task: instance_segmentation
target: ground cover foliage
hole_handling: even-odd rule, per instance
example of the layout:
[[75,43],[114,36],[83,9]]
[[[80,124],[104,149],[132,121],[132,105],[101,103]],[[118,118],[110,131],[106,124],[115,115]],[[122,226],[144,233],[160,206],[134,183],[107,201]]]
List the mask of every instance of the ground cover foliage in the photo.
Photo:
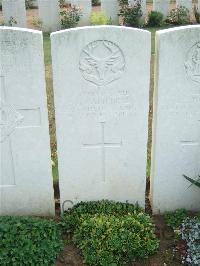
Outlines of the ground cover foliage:
[[186,242],[187,248],[187,252],[185,256],[183,257],[183,261],[190,264],[191,265],[200,265],[200,219],[199,217],[191,218],[187,217],[181,225],[180,230],[181,234],[181,238]]
[[57,256],[60,252],[62,250],[63,244],[61,239],[61,235],[58,224],[53,221],[39,218],[25,217],[11,217],[8,216],[4,217],[0,217],[0,265],[18,266],[25,265],[48,265],[54,265]]
[[143,259],[156,252],[159,246],[159,242],[154,233],[154,226],[150,216],[144,213],[140,207],[127,203],[116,203],[112,201],[102,200],[103,201],[89,202],[82,202],[76,205],[71,209],[65,212],[63,216],[62,225],[65,231],[73,233],[73,242],[81,249],[84,261],[90,265],[120,265],[140,259]]
[[183,264],[194,265],[200,265],[200,213],[194,216],[184,209],[179,209],[174,212],[167,212],[165,215],[165,220],[167,225],[173,229],[176,235],[176,239],[177,245],[178,246],[181,240],[185,247],[184,253],[183,251],[182,253],[182,262]]

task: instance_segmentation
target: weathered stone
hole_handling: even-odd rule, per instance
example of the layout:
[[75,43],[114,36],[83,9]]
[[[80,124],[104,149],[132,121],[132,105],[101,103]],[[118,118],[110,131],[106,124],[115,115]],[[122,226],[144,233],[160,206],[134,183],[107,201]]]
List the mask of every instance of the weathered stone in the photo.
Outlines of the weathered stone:
[[138,202],[142,207],[145,203],[147,147],[148,125],[148,104],[150,69],[150,50],[151,36],[149,32],[132,28],[109,26],[102,26],[62,31],[51,35],[56,114],[60,184],[61,204],[68,200],[74,203],[91,200],[108,199],[121,201]]
[[26,13],[25,4],[25,0],[3,0],[2,2],[2,6],[4,22],[8,25],[10,26],[23,27],[25,28],[26,26]]
[[85,26],[90,25],[90,17],[92,9],[92,5],[91,0],[71,0],[71,4],[80,8],[82,13],[82,14],[81,18],[79,22],[79,26]]
[[187,181],[182,175],[190,176],[190,178],[196,179],[200,173],[200,26],[188,26],[174,29],[165,30],[157,32],[157,44],[156,63],[157,61],[156,72],[155,105],[153,141],[151,196],[153,212],[155,213],[167,211],[172,211],[178,208],[185,208],[189,210],[200,210],[200,197],[199,188]]
[[42,23],[42,27],[43,31],[48,32],[50,32],[55,31],[60,29],[60,9],[58,0],[38,0],[39,16],[39,18]]
[[0,53],[0,215],[54,215],[54,209],[53,186],[51,171],[51,162],[48,123],[48,118],[46,98],[45,81],[43,55],[42,35],[39,31],[25,30],[14,28],[0,27],[0,43],[1,48]]
[[105,11],[105,13],[110,20],[111,20],[112,24],[117,25],[119,24],[119,17],[118,15],[119,11],[119,7],[118,0],[109,0],[111,1],[105,0],[101,0],[101,8],[104,13]]
[[176,4],[178,8],[178,6],[183,6],[187,8],[188,8],[189,11],[192,12],[192,0],[176,0]]
[[169,15],[170,4],[170,0],[153,0],[153,10],[156,11],[160,12],[165,16],[163,17],[167,17],[168,13]]

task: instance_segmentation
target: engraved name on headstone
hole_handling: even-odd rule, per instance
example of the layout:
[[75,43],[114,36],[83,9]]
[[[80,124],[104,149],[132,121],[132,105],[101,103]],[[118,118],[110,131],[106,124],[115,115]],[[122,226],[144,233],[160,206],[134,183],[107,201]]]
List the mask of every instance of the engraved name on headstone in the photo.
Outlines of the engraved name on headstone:
[[[82,29],[75,29],[51,34],[55,98],[55,102],[58,148],[58,156],[60,180],[61,205],[67,200],[77,203],[82,200],[92,200],[109,199],[121,201],[138,202],[142,207],[145,203],[148,120],[148,105],[150,65],[150,34],[146,31],[114,26],[102,26]],[[144,44],[142,49],[137,48]]]

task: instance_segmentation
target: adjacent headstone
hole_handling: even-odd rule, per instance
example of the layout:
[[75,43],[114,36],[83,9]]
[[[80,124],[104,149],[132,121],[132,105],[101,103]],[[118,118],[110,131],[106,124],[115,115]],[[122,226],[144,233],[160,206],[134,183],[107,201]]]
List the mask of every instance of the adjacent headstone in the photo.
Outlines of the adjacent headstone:
[[76,6],[80,8],[82,13],[79,23],[79,26],[85,26],[90,25],[90,17],[92,9],[92,4],[91,0],[71,0],[71,5]]
[[42,27],[43,31],[48,32],[56,31],[60,29],[60,12],[59,1],[57,0],[38,0],[39,16],[39,18],[42,23]]
[[200,0],[198,0],[198,8],[200,11]]
[[129,5],[134,5],[139,1],[141,5],[141,9],[143,14],[143,17],[145,17],[147,12],[146,4],[146,0],[128,0]]
[[14,28],[0,27],[0,42],[1,46],[0,55],[0,215],[54,215],[54,209],[53,186],[51,171],[50,148],[49,140],[48,119],[45,84],[45,78],[43,56],[42,33],[30,30],[19,30],[19,28]]
[[167,17],[169,13],[170,7],[170,0],[153,0],[153,10],[156,11],[157,11],[163,14],[165,18],[166,17]]
[[183,6],[187,8],[191,13],[192,11],[192,0],[176,0],[176,6],[178,7]]
[[66,203],[65,208],[69,207],[69,201],[76,203],[82,201],[106,199],[122,201],[137,202],[144,207],[145,201],[147,146],[148,124],[148,103],[150,72],[151,34],[146,31],[124,27],[110,26],[101,26],[73,29],[51,34],[54,83],[59,165],[61,204]]
[[4,22],[8,25],[10,26],[23,27],[25,28],[26,26],[26,13],[25,4],[25,0],[3,0],[2,2],[2,6]]
[[197,179],[200,173],[200,26],[189,26],[166,30],[157,32],[157,49],[156,60],[157,64],[155,96],[155,105],[153,142],[151,195],[153,212],[155,213],[168,211],[172,211],[178,208],[185,208],[189,210],[200,210],[200,192],[198,187],[193,185],[182,176],[185,175],[191,178]]
[[109,0],[111,1],[105,0],[101,0],[101,9],[107,16],[110,20],[112,24],[117,25],[119,24],[119,15],[118,17],[119,11],[119,5],[118,0]]

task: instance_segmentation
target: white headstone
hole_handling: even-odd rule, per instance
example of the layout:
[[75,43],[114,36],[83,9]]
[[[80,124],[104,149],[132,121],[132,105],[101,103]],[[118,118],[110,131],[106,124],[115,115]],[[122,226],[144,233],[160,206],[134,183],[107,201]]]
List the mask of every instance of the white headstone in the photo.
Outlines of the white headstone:
[[26,26],[26,13],[25,4],[25,0],[3,0],[2,2],[2,6],[4,22],[8,25],[10,26],[23,27],[25,28]]
[[137,1],[140,1],[141,5],[141,9],[143,14],[143,17],[145,17],[147,12],[146,1],[147,0],[128,0],[128,3],[131,5],[133,5],[137,3]]
[[91,200],[106,199],[134,202],[138,201],[141,206],[145,206],[145,195],[148,123],[148,102],[150,71],[150,52],[151,34],[146,31],[124,27],[110,26],[101,26],[97,27],[89,27],[63,31],[51,35],[55,96],[55,101],[60,181],[61,204],[66,200],[70,200],[74,203]]
[[200,173],[200,26],[188,26],[174,29],[165,30],[157,32],[157,66],[155,96],[155,106],[152,161],[152,184],[151,195],[153,212],[155,213],[184,208],[191,210],[200,210],[200,193],[199,188],[184,179],[183,174],[191,178],[196,179]]
[[119,5],[118,0],[101,0],[101,9],[107,16],[111,21],[112,24],[117,25],[119,24],[119,15],[118,17],[119,9]]
[[91,0],[71,0],[71,5],[79,7],[81,10],[82,14],[81,18],[79,22],[79,26],[86,26],[90,25],[90,16],[92,9],[92,4]]
[[43,31],[48,32],[50,32],[55,31],[60,29],[60,9],[58,0],[38,0],[39,16],[40,21],[41,19]]
[[54,215],[54,209],[53,186],[51,171],[51,167],[47,105],[46,101],[45,78],[43,56],[42,34],[38,31],[26,30],[15,28],[0,27],[0,42],[1,46],[0,55],[0,150],[0,215]]
[[156,11],[157,11],[163,14],[165,18],[166,16],[167,18],[168,13],[169,15],[170,5],[170,0],[153,0],[153,10]]
[[176,0],[176,5],[177,7],[180,6],[178,7],[183,6],[187,8],[188,8],[189,11],[192,12],[192,0]]
[[198,0],[198,8],[200,11],[200,0]]

